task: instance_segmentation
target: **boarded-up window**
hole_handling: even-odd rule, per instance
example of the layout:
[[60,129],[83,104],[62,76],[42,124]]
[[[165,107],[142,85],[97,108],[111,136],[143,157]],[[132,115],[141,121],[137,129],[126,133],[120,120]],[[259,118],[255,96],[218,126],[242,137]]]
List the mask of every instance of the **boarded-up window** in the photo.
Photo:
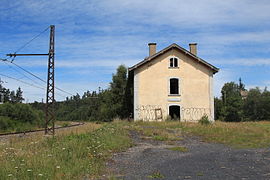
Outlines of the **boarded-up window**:
[[175,78],[171,78],[170,81],[170,94],[179,94],[179,79]]

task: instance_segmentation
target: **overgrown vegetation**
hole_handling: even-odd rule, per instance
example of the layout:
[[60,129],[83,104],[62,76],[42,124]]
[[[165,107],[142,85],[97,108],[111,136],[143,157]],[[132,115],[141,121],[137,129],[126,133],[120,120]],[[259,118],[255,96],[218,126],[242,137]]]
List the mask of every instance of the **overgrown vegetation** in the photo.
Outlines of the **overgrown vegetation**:
[[[179,129],[176,129],[182,126],[179,122],[171,121],[167,122],[137,122],[128,126],[133,130],[135,130],[139,132],[148,137],[150,137],[155,140],[162,141],[172,142],[173,141],[182,140],[182,135]],[[164,126],[165,124],[165,128]]]
[[229,122],[252,121],[257,121],[270,120],[270,91],[266,89],[262,90],[258,88],[254,88],[249,90],[246,90],[244,85],[240,79],[239,84],[233,83],[235,82],[226,83],[223,87],[221,91],[222,95],[221,98],[215,98],[215,118],[219,120]]
[[[156,140],[160,140],[168,142],[175,142],[180,140],[188,135],[197,135],[206,141],[226,144],[234,147],[243,148],[252,148],[269,147],[270,143],[270,122],[265,121],[257,122],[240,122],[236,123],[220,122],[213,123],[206,126],[199,123],[184,123],[172,121],[166,122],[142,122],[130,123],[122,121],[100,124],[88,123],[84,126],[77,129],[71,132],[65,133],[58,132],[56,137],[50,137],[46,138],[41,135],[37,135],[22,139],[16,138],[9,140],[9,142],[0,144],[0,161],[1,165],[0,172],[0,179],[8,179],[6,178],[20,179],[90,179],[103,173],[104,165],[112,153],[124,150],[132,145],[131,140],[128,135],[128,130],[135,130],[144,134],[143,138],[150,137]],[[169,149],[174,151],[187,152],[188,148],[181,146],[176,146]],[[162,177],[155,173],[151,175],[153,178]]]
[[44,126],[43,125],[43,119],[44,115],[42,111],[37,110],[33,109],[30,105],[26,104],[18,103],[14,104],[8,103],[3,103],[5,104],[0,104],[0,132],[15,131],[22,131],[29,130],[35,128]]
[[90,179],[101,173],[104,168],[106,160],[110,157],[113,152],[124,150],[126,148],[131,146],[131,141],[127,135],[127,130],[123,129],[123,124],[118,122],[119,123],[113,123],[100,125],[88,123],[84,130],[80,129],[64,134],[53,137],[45,138],[40,135],[32,137],[29,139],[13,139],[7,144],[0,146],[0,162],[1,166],[0,171],[0,179],[50,179]]
[[157,179],[163,179],[164,177],[163,173],[162,175],[158,170],[157,172],[155,172],[152,174],[148,176],[148,178]]
[[203,115],[199,121],[200,124],[203,125],[207,125],[211,124],[211,123],[207,115],[205,115],[207,114]]
[[165,137],[169,136],[171,140],[176,140],[188,134],[192,135],[201,136],[204,141],[213,142],[225,144],[235,147],[240,148],[253,148],[270,147],[270,121],[250,122],[222,122],[218,121],[206,126],[199,123],[167,122],[139,122],[132,124],[131,128],[141,132],[147,136],[154,137],[154,134]]
[[241,148],[251,148],[270,147],[270,122],[264,121],[260,122],[243,122],[237,123],[233,122],[229,123],[223,122],[216,122],[208,126],[204,126],[192,123],[188,123],[183,126],[183,131],[196,135],[202,136],[205,141],[221,143],[230,145],[234,147]]

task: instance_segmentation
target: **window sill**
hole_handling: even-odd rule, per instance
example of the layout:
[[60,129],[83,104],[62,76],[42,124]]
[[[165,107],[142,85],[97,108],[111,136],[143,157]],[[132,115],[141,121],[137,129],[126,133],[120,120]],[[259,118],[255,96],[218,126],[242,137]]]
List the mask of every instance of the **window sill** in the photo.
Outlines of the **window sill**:
[[167,67],[170,69],[179,69],[179,67]]
[[167,95],[171,97],[172,96],[182,96],[179,94],[171,94]]

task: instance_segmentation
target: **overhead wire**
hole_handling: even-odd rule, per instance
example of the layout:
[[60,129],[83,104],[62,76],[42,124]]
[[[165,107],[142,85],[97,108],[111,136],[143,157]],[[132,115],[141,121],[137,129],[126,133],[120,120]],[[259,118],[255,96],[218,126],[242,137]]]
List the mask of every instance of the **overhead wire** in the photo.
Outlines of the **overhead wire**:
[[42,34],[47,31],[50,27],[51,26],[48,27],[38,34],[31,39],[22,46],[15,51],[14,54],[16,54],[16,53],[24,48],[34,40],[37,38]]
[[20,74],[24,76],[22,77],[24,77],[30,80],[34,83],[39,85],[42,86],[42,85],[32,79],[21,72],[16,69],[12,66],[10,65],[5,61],[3,61],[7,66],[15,71]]
[[[20,80],[20,78],[16,78],[6,75],[5,75],[1,73],[0,72],[0,76],[1,76],[14,80],[22,83],[30,86],[44,90],[45,90],[45,87],[38,86],[34,84],[33,84]],[[56,92],[56,94],[64,98],[67,97],[61,94]]]
[[[5,63],[8,62],[14,65],[27,73],[41,81],[45,83],[47,83],[47,82],[38,76],[34,74],[22,67],[15,63],[14,64],[14,60],[16,56],[14,56],[10,61],[7,59],[1,59],[0,57],[0,60],[4,61]],[[13,53],[15,54],[19,51],[26,47],[28,45],[34,40],[44,33],[45,32],[51,27],[49,26],[46,28],[41,32],[35,36],[19,48]],[[56,88],[57,90],[70,95],[74,95],[73,94],[66,91],[62,89],[55,86],[55,90]],[[31,78],[29,78],[23,74],[23,75],[29,79]],[[25,82],[23,83],[29,84],[31,83],[29,83]],[[17,80],[22,82],[24,81],[22,81],[17,79]],[[39,83],[34,82],[37,84]],[[14,78],[15,81],[16,78]],[[61,95],[60,95],[60,96],[64,97]],[[10,56],[9,59],[11,58]],[[18,72],[17,69],[16,71]],[[57,94],[59,95],[58,92]]]
[[[6,59],[0,59],[1,60],[5,62],[8,62],[14,65],[27,73],[36,78],[45,83],[47,83],[45,80],[34,74],[22,67],[14,62],[12,62]],[[56,89],[64,93],[71,95],[74,95],[62,89],[55,86],[55,90]]]
[[5,75],[1,73],[0,72],[0,76],[1,76],[11,79],[15,80],[22,83],[26,84],[30,86],[44,90],[45,88],[44,87],[40,87],[36,85],[26,82],[16,78],[6,75]]
[[[46,83],[46,81],[39,77],[38,76],[30,72],[30,71],[29,71],[24,68],[13,62],[10,62],[12,64],[24,71],[27,73],[40,80],[40,81],[42,81],[42,82]],[[9,61],[8,61],[9,62]]]

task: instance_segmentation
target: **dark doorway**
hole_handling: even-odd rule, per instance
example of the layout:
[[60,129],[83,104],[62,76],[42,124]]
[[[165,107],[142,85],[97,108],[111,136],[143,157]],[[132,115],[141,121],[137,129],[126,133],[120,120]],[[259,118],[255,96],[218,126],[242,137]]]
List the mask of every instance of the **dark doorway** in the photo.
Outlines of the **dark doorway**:
[[180,120],[180,106],[176,105],[173,105],[169,106],[169,114],[171,118],[176,120]]

